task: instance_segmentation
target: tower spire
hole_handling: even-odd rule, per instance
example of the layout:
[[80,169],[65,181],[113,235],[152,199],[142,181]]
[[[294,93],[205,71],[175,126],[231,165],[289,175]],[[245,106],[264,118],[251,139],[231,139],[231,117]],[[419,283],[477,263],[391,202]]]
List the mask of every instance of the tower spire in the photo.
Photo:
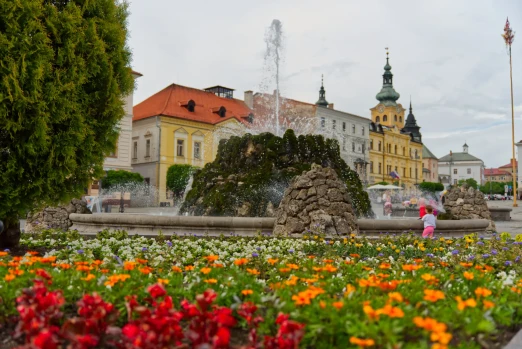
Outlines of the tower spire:
[[326,107],[328,106],[328,103],[326,99],[325,98],[324,79],[324,77],[322,73],[321,80],[321,87],[319,91],[319,98],[317,102],[316,101],[316,105]]
[[383,75],[383,86],[380,92],[376,95],[376,99],[380,102],[386,106],[397,106],[396,102],[399,98],[400,94],[395,91],[393,87],[393,75],[391,71],[391,67],[389,63],[389,50],[386,46],[386,64],[384,67],[385,71]]

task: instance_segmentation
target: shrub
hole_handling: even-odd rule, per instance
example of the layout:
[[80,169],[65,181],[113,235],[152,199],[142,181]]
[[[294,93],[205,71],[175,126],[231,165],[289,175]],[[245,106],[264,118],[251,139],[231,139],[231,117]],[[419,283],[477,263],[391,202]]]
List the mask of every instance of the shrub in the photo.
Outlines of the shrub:
[[177,198],[181,198],[183,195],[187,186],[190,177],[197,168],[197,167],[182,164],[182,165],[175,164],[175,165],[170,166],[167,172],[167,178],[166,182],[167,188],[171,190]]
[[442,183],[434,182],[423,182],[419,184],[419,189],[422,191],[428,192],[432,192],[443,191],[444,189],[444,187]]
[[129,183],[143,183],[144,179],[139,173],[135,173],[122,170],[110,170],[102,180],[102,189],[114,189]]

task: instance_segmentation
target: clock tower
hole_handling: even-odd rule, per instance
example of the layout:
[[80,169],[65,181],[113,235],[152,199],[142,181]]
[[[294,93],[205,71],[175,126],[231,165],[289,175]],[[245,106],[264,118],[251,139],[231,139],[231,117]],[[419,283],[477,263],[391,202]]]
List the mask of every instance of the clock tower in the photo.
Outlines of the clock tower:
[[396,127],[401,130],[404,126],[404,114],[405,110],[400,103],[396,103],[400,96],[400,94],[393,89],[393,76],[389,62],[389,52],[387,52],[386,63],[384,67],[383,82],[383,86],[380,92],[376,95],[376,99],[380,102],[375,107],[370,109],[372,122],[381,124],[381,125],[389,127]]

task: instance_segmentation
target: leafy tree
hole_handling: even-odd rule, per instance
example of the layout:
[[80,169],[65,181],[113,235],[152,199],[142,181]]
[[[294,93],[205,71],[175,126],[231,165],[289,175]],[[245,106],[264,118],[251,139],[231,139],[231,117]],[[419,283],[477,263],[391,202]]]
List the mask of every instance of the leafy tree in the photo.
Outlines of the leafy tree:
[[428,192],[432,192],[443,191],[444,189],[444,187],[442,183],[434,182],[423,182],[419,184],[419,188],[421,191]]
[[168,168],[167,174],[167,181],[166,185],[174,194],[177,199],[182,198],[186,188],[191,175],[198,168],[190,165],[173,165]]
[[123,98],[132,92],[134,84],[130,68],[131,52],[126,45],[128,5],[117,0],[98,0],[94,1],[76,0],[59,1],[53,0],[1,0],[0,5],[0,143],[0,216],[7,228],[0,235],[0,245],[17,245],[19,238],[18,218],[27,212],[45,205],[59,204],[79,195],[92,179],[101,177],[104,157],[114,149],[118,136],[118,123],[124,115]]
[[[512,185],[512,183],[500,182],[487,182],[483,185],[479,186],[480,190],[484,193],[489,194],[489,193],[494,194],[505,194],[505,185]],[[515,192],[516,194],[517,190],[515,187],[515,190],[511,193]]]
[[139,173],[135,173],[121,170],[111,170],[107,171],[107,175],[102,179],[102,189],[115,189],[120,188],[126,184],[131,183],[143,183],[144,179]]
[[458,181],[458,185],[461,186],[464,184],[468,184],[467,185],[476,189],[478,188],[478,184],[476,180],[472,178],[467,178],[469,179],[462,179]]

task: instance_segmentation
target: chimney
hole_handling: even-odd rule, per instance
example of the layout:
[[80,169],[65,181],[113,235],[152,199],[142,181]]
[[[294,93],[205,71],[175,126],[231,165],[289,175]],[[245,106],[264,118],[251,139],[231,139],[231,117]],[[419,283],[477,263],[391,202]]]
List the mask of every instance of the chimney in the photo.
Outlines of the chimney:
[[328,109],[332,109],[333,111],[334,107],[334,103],[329,103],[327,107]]
[[253,109],[253,91],[249,90],[244,92],[244,101],[247,106],[251,109]]

